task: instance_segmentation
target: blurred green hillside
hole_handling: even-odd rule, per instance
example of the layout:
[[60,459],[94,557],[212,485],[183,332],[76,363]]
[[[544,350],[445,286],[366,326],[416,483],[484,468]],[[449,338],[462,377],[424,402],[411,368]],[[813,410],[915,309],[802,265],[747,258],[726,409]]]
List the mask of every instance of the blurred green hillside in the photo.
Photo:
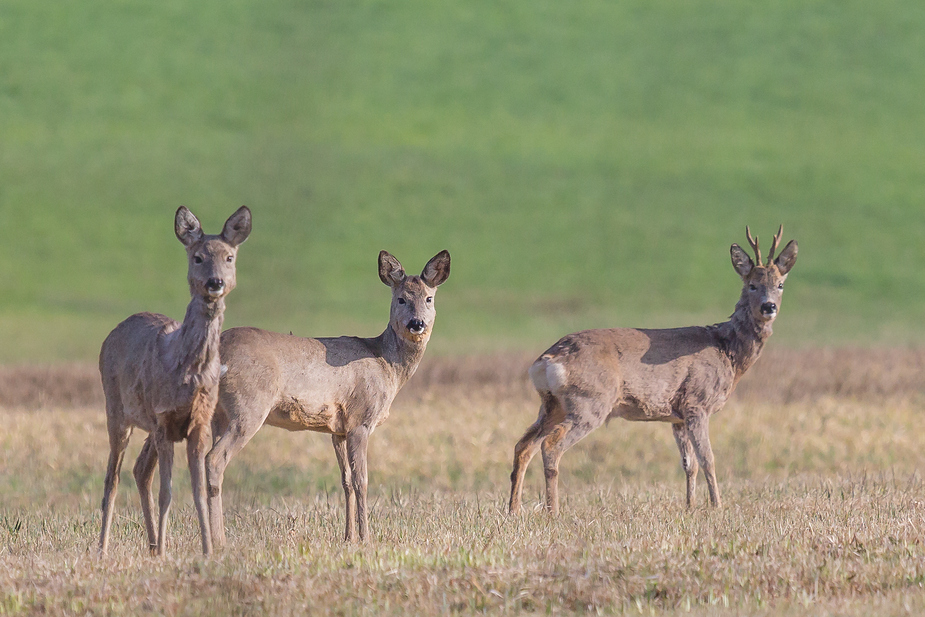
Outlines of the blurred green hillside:
[[306,335],[377,334],[385,327],[389,294],[376,275],[376,253],[385,247],[414,272],[444,247],[453,255],[453,274],[438,296],[439,317],[431,349],[444,354],[510,348],[543,349],[568,330],[604,326],[664,326],[719,322],[731,312],[741,287],[727,256],[731,242],[743,243],[746,223],[767,243],[780,222],[801,245],[774,338],[777,345],[921,344],[925,333],[925,4],[911,0],[726,1],[676,0],[565,3],[551,0],[445,1],[167,0],[163,2],[70,0],[51,3],[5,0],[0,15],[0,362],[93,359],[108,330],[130,313],[152,309],[181,319],[187,299],[184,252],[172,233],[173,212],[185,203],[213,233],[241,203],[254,211],[254,233],[240,251],[238,289],[229,297],[226,325],[254,325]]

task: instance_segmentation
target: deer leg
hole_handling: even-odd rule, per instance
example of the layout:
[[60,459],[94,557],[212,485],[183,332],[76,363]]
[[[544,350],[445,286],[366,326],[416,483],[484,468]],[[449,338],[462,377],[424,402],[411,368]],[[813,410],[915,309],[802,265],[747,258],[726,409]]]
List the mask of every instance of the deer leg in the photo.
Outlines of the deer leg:
[[172,497],[172,471],[174,451],[174,444],[167,437],[163,428],[157,427],[154,432],[154,436],[160,470],[160,480],[158,504],[159,508],[159,524],[157,542],[157,555],[163,557],[166,553],[166,546],[168,514]]
[[107,414],[110,443],[110,452],[104,484],[104,493],[101,506],[102,514],[102,521],[99,545],[100,554],[105,555],[108,549],[108,543],[114,508],[114,504],[119,482],[119,477],[126,447],[133,429],[120,421],[122,410],[120,404],[117,409],[110,407]]
[[208,555],[212,554],[212,536],[209,525],[209,513],[206,490],[205,454],[211,444],[211,431],[210,424],[202,424],[192,428],[187,438],[187,456],[194,502],[200,527],[203,554]]
[[688,435],[700,465],[703,469],[707,483],[712,507],[720,508],[722,504],[715,474],[714,457],[709,437],[709,424],[708,417],[699,415],[692,415],[687,418],[686,422]]
[[347,440],[346,436],[342,436],[334,434],[332,440],[341,474],[342,486],[345,492],[346,512],[345,542],[356,542],[356,509],[357,505],[352,476],[351,466],[348,459]]
[[515,446],[514,453],[513,469],[511,475],[511,492],[509,506],[509,514],[517,514],[521,511],[523,484],[527,467],[539,448],[543,440],[555,424],[563,419],[560,407],[553,396],[547,394],[541,405],[538,419],[525,433]]
[[[232,458],[239,453],[263,425],[266,413],[247,423],[246,417],[237,413],[230,422],[220,403],[213,418],[213,429],[217,438],[212,448],[205,456],[205,463],[208,488],[208,498],[209,522],[213,547],[217,549],[225,546],[226,542],[223,511],[222,492],[224,471]],[[268,402],[265,407],[269,411],[270,406]]]
[[555,517],[559,511],[558,486],[558,468],[560,460],[565,451],[603,423],[610,411],[605,406],[593,400],[567,402],[569,408],[565,420],[555,426],[542,443],[542,453],[544,465],[544,473],[546,481],[546,510]]
[[689,436],[687,427],[683,424],[672,424],[673,434],[681,455],[681,461],[682,467],[686,475],[687,485],[687,495],[686,499],[688,508],[692,508],[695,503],[696,480],[699,467],[695,453]]
[[369,431],[366,426],[361,426],[347,434],[346,445],[348,461],[351,471],[354,492],[356,499],[356,518],[360,542],[366,542],[368,535],[367,487],[368,485],[367,454]]
[[153,516],[154,502],[152,488],[155,468],[157,463],[157,453],[153,436],[149,435],[146,439],[134,466],[133,473],[140,497],[146,532],[149,544],[149,551],[154,554],[157,547],[157,531],[154,524]]

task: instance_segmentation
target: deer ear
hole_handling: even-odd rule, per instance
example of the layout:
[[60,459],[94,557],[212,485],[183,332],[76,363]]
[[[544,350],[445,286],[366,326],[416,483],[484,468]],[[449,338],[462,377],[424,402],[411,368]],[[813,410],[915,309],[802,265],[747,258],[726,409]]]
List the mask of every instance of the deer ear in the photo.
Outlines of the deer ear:
[[450,272],[450,255],[447,250],[443,250],[431,259],[422,271],[421,277],[426,284],[431,287],[437,287],[448,279]]
[[175,232],[177,237],[184,245],[188,247],[202,238],[203,234],[199,220],[184,206],[180,206],[177,211],[175,217]]
[[730,251],[732,264],[736,272],[744,279],[751,271],[754,267],[754,263],[748,253],[737,244],[733,243],[731,246]]
[[393,256],[386,251],[382,250],[379,255],[378,261],[379,265],[379,276],[383,283],[391,287],[400,284],[405,278],[405,273],[399,261]]
[[221,236],[224,241],[235,247],[244,242],[248,237],[252,228],[252,218],[250,210],[246,206],[242,206],[225,222]]
[[796,240],[791,240],[775,259],[774,262],[781,274],[787,274],[792,268],[796,261],[798,250],[798,246]]

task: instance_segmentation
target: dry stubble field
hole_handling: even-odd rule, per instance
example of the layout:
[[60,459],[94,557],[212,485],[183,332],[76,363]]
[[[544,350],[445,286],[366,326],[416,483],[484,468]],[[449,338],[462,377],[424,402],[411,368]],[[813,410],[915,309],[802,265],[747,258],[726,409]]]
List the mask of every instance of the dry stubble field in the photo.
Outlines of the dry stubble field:
[[342,544],[343,499],[329,437],[264,429],[227,470],[225,486],[230,548],[212,559],[202,558],[183,456],[177,457],[169,557],[159,560],[147,556],[130,463],[143,439],[135,434],[123,471],[110,556],[96,556],[102,479],[108,445],[94,366],[0,369],[0,614],[164,614],[168,615],[534,613],[903,615],[925,613],[925,431],[920,430],[925,402],[925,352],[914,350],[771,350],[765,355],[710,427],[726,508],[710,511],[701,479],[698,506],[690,513],[683,508],[683,475],[668,426],[611,422],[567,453],[562,464],[563,513],[553,521],[541,511],[542,468],[537,458],[529,470],[524,516],[505,516],[512,446],[535,416],[538,401],[523,377],[531,356],[519,355],[457,359],[429,357],[370,442],[371,542],[358,547]]

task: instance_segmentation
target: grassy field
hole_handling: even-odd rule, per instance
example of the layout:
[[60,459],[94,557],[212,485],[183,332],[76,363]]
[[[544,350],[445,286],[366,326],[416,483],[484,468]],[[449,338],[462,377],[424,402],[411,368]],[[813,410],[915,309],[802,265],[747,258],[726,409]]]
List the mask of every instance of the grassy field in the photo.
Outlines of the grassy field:
[[[922,232],[925,227],[925,4],[911,0],[728,1],[486,2],[342,0],[60,1],[7,0],[0,10],[0,614],[316,614],[537,613],[911,615],[925,613],[925,485],[925,436],[920,429],[925,377],[925,275]],[[181,318],[188,298],[183,250],[172,233],[173,212],[184,203],[214,232],[242,202],[254,211],[254,233],[240,251],[237,288],[228,299],[226,326],[251,325],[306,335],[377,334],[386,326],[388,295],[376,276],[376,254],[387,248],[413,272],[444,247],[454,256],[428,359],[371,443],[372,541],[363,547],[341,545],[342,495],[328,438],[266,431],[230,466],[226,478],[230,549],[210,561],[200,557],[186,473],[177,471],[170,558],[144,557],[139,507],[126,465],[109,560],[95,557],[106,439],[94,360],[105,334],[128,314],[147,309]],[[780,222],[802,247],[768,353],[711,428],[726,509],[683,511],[683,475],[668,427],[612,423],[566,454],[562,468],[563,516],[552,521],[539,511],[541,472],[535,462],[528,475],[527,514],[511,520],[503,514],[513,445],[537,412],[524,376],[530,358],[569,330],[610,325],[657,327],[723,321],[741,289],[727,253],[749,224],[767,243]]]
[[553,2],[423,2],[249,0],[149,3],[136,0],[41,3],[11,0],[0,11],[0,362],[88,360],[117,321],[141,309],[182,316],[187,296],[182,249],[171,233],[172,214],[180,203],[191,207],[212,231],[242,202],[255,210],[255,233],[241,251],[239,289],[229,298],[228,325],[248,324],[307,334],[378,334],[385,322],[387,296],[375,274],[376,253],[386,247],[414,270],[443,247],[454,255],[453,277],[444,289],[434,351],[444,354],[512,348],[539,350],[566,330],[610,324],[656,326],[719,321],[730,313],[739,290],[726,253],[748,222],[766,241],[780,222],[802,247],[776,337],[789,345],[925,342],[919,311],[925,298],[921,229],[925,226],[925,109],[925,8],[913,0],[791,2]]
[[110,557],[96,557],[106,439],[105,423],[99,407],[61,407],[54,393],[47,404],[0,410],[0,495],[0,615],[77,614],[253,615],[264,614],[544,614],[916,615],[925,610],[925,487],[920,474],[925,462],[925,435],[920,431],[925,355],[896,354],[907,368],[907,381],[894,381],[889,357],[842,356],[839,371],[861,386],[853,391],[832,377],[816,353],[788,352],[764,358],[725,410],[713,419],[711,430],[725,508],[709,510],[702,482],[697,508],[684,510],[684,479],[668,426],[614,421],[566,453],[561,468],[562,516],[552,520],[541,511],[542,467],[536,460],[527,474],[526,514],[511,519],[505,515],[512,446],[535,416],[536,401],[524,379],[512,379],[526,361],[521,355],[476,360],[442,359],[427,363],[395,404],[390,420],[377,431],[370,448],[371,542],[362,546],[342,545],[343,497],[329,437],[265,429],[230,465],[224,482],[230,547],[213,559],[202,559],[187,475],[178,456],[169,555],[164,561],[146,557],[140,511],[130,468],[142,440],[136,435],[129,450],[118,500]]

